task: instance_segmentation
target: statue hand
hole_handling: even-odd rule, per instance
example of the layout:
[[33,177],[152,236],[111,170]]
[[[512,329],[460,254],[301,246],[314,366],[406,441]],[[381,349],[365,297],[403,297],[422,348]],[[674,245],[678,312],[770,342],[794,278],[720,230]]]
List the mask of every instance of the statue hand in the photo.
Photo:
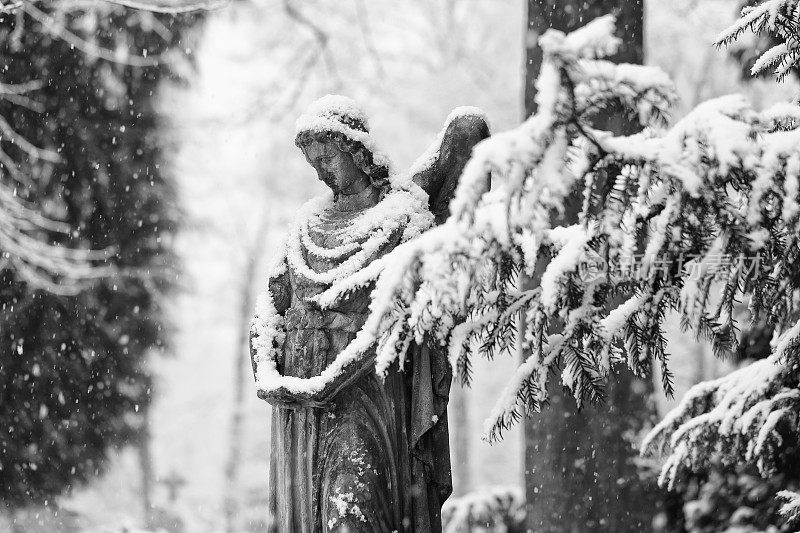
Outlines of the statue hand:
[[375,354],[371,355],[351,363],[331,381],[327,382],[321,391],[315,393],[301,392],[292,392],[283,387],[271,391],[258,390],[258,397],[266,401],[274,407],[293,409],[308,408],[323,408],[328,407],[338,394],[343,390],[348,388],[354,383],[370,372],[374,372]]
[[375,357],[374,353],[352,362],[348,365],[332,380],[328,382],[322,390],[310,397],[310,400],[324,406],[329,404],[340,392],[348,388],[367,374],[375,371],[374,367]]
[[293,409],[308,408],[322,408],[327,406],[328,401],[320,401],[316,396],[309,393],[297,393],[288,391],[283,386],[276,390],[270,391],[258,390],[258,397],[266,401],[274,407]]

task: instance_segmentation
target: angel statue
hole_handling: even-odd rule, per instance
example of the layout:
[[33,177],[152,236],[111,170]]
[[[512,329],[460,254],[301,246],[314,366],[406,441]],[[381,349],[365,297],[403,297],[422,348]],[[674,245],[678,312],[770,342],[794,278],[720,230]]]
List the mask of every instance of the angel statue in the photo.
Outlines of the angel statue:
[[269,276],[268,289],[259,299],[250,337],[251,355],[259,397],[272,404],[269,506],[273,531],[286,532],[441,532],[441,506],[452,490],[446,413],[452,372],[443,348],[410,342],[405,357],[379,376],[375,368],[377,337],[366,329],[378,260],[390,260],[392,250],[444,220],[459,177],[474,145],[490,133],[482,112],[473,107],[455,109],[436,142],[406,175],[393,172],[387,158],[375,148],[365,113],[348,97],[328,95],[313,103],[297,122],[296,144],[331,192],[308,202],[301,208],[278,261]]

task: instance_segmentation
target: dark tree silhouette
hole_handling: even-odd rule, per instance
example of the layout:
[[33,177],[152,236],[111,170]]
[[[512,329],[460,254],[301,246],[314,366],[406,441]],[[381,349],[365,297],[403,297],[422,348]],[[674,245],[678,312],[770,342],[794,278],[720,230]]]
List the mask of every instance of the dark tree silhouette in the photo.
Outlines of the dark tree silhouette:
[[143,424],[142,412],[150,399],[152,382],[144,362],[152,352],[164,352],[167,328],[162,307],[163,296],[175,279],[170,243],[178,217],[173,190],[161,160],[163,148],[154,107],[159,83],[177,72],[174,65],[188,66],[189,30],[199,17],[158,15],[105,3],[68,10],[57,2],[24,3],[14,11],[0,15],[0,50],[5,68],[1,80],[9,88],[34,83],[39,88],[26,95],[36,104],[0,99],[0,114],[14,130],[33,144],[58,154],[54,160],[41,160],[20,155],[18,146],[3,139],[2,147],[11,157],[4,162],[2,178],[7,186],[15,173],[31,178],[26,184],[15,183],[19,195],[44,214],[73,228],[71,234],[39,232],[39,239],[79,248],[111,251],[105,263],[112,273],[71,296],[58,296],[23,282],[11,267],[0,271],[0,463],[0,499],[11,508],[51,498],[101,472],[110,446],[135,443]]

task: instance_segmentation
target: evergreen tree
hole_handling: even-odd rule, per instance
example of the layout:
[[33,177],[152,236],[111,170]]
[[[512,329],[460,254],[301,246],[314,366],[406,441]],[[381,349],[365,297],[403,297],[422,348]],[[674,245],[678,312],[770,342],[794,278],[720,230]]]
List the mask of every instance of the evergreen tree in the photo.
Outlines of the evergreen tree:
[[159,83],[184,68],[192,47],[186,36],[197,17],[188,15],[178,18],[129,9],[117,5],[25,1],[0,16],[4,84],[9,87],[35,86],[27,96],[34,106],[4,99],[0,103],[0,114],[21,138],[58,156],[47,160],[27,157],[15,143],[2,145],[12,157],[3,161],[3,183],[9,187],[14,173],[32,177],[17,193],[47,216],[74,228],[69,234],[39,230],[36,236],[46,242],[106,251],[106,275],[73,295],[58,295],[27,282],[8,264],[0,275],[2,303],[0,330],[0,498],[11,508],[51,498],[101,472],[109,447],[132,442],[142,426],[141,413],[150,400],[151,380],[145,364],[149,353],[164,351],[166,334],[162,304],[164,295],[175,278],[169,244],[178,218],[173,191],[161,162],[162,150],[154,104]]

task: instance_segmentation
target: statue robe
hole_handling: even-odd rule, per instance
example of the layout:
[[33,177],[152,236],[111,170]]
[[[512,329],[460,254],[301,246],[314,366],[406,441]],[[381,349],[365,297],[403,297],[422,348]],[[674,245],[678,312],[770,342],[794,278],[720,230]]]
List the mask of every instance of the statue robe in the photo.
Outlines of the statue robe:
[[[441,506],[452,490],[446,410],[451,377],[450,368],[444,351],[412,344],[404,370],[394,365],[383,382],[373,371],[340,392],[326,408],[273,408],[271,444],[269,506],[272,522],[271,530],[283,533],[311,533],[337,531],[380,533],[441,532]],[[371,287],[354,292],[332,308],[323,310],[306,300],[330,286],[310,281],[290,269],[269,283],[277,311],[285,316],[286,336],[279,368],[282,374],[306,378],[320,374],[353,339],[367,318]],[[330,249],[342,244],[339,236],[358,213],[343,213],[330,210],[309,227],[309,236],[317,246]],[[350,254],[334,260],[316,257],[303,246],[305,263],[316,272],[324,272],[342,263]],[[395,240],[377,254],[386,253],[397,244]]]

